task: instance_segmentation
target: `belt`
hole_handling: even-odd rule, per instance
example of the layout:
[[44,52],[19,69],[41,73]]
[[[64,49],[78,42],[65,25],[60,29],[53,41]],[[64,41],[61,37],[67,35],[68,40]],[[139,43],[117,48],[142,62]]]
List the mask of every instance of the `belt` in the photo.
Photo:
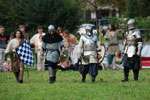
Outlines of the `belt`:
[[58,51],[58,48],[57,50],[47,49],[45,50],[50,51]]
[[117,44],[109,44],[109,46],[115,46],[119,44]]

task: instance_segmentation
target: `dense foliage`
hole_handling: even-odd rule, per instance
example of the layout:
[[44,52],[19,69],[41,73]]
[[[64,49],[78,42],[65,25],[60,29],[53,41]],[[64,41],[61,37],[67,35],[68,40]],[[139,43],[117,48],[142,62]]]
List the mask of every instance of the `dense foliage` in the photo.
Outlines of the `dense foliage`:
[[68,29],[72,32],[75,30],[80,23],[81,21],[81,14],[80,7],[77,2],[72,2],[72,0],[17,0],[19,1],[13,0],[1,0],[0,3],[0,25],[4,25],[6,28],[6,30],[8,33],[13,31],[21,24],[25,24],[23,25],[27,26],[27,30],[31,36],[33,32],[34,34],[36,30],[36,27],[40,25],[44,26],[45,29],[47,29],[47,26],[51,24],[54,24],[56,27],[59,26],[63,27],[64,29]]

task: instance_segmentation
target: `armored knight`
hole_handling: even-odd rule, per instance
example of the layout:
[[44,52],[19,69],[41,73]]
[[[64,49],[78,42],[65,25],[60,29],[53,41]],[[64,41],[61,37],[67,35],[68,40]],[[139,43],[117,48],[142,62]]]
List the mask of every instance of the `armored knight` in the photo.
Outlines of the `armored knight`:
[[136,25],[135,20],[136,19],[130,19],[128,22],[128,31],[126,33],[126,38],[124,46],[124,52],[123,50],[124,55],[123,59],[124,73],[124,80],[121,81],[124,82],[128,81],[129,70],[132,69],[134,74],[134,80],[136,81],[138,80],[139,70],[141,67],[140,58],[143,42],[142,44],[142,39],[140,31],[137,29],[135,23]]
[[42,45],[43,51],[47,52],[46,53],[46,63],[48,66],[49,75],[50,79],[50,83],[54,83],[56,80],[56,76],[57,64],[59,61],[60,52],[64,51],[63,50],[64,45],[63,44],[63,39],[59,34],[55,32],[55,27],[53,25],[49,25],[48,28],[48,32],[45,36],[44,35],[42,39],[43,41]]
[[97,69],[98,65],[97,65],[98,63],[96,53],[98,50],[98,48],[100,48],[98,44],[98,38],[96,34],[92,34],[92,27],[88,26],[86,26],[86,34],[82,35],[80,38],[80,40],[78,50],[78,58],[81,63],[80,68],[79,66],[79,70],[82,75],[82,82],[85,82],[87,72],[88,73],[92,76],[92,82],[95,82],[95,79],[98,74],[98,67]]

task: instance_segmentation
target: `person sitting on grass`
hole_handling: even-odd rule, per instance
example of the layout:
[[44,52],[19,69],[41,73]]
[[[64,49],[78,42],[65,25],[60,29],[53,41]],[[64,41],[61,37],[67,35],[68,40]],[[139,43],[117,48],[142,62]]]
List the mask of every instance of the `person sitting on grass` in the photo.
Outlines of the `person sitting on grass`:
[[122,58],[121,53],[120,51],[116,51],[115,54],[115,56],[113,60],[112,69],[115,70],[123,70],[122,62]]
[[3,64],[4,68],[3,67],[3,72],[10,72],[11,70],[11,59],[9,57],[6,62]]

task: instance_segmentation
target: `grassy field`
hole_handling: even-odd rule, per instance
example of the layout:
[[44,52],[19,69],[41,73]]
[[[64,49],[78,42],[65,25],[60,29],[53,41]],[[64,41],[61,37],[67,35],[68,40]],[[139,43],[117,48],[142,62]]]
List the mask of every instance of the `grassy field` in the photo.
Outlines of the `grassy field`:
[[95,83],[91,83],[91,80],[89,74],[87,77],[86,83],[81,83],[81,75],[76,71],[69,71],[63,72],[59,70],[58,70],[56,83],[52,84],[49,84],[48,79],[48,73],[46,70],[45,74],[41,71],[39,72],[32,70],[29,71],[30,76],[28,79],[26,71],[25,73],[24,80],[24,84],[16,84],[14,76],[12,72],[0,72],[0,100],[150,100],[150,70],[146,69],[140,71],[140,75],[138,83],[133,80],[133,74],[134,73],[130,72],[129,82],[125,83],[120,82],[123,78],[123,72],[121,71],[100,71]]

